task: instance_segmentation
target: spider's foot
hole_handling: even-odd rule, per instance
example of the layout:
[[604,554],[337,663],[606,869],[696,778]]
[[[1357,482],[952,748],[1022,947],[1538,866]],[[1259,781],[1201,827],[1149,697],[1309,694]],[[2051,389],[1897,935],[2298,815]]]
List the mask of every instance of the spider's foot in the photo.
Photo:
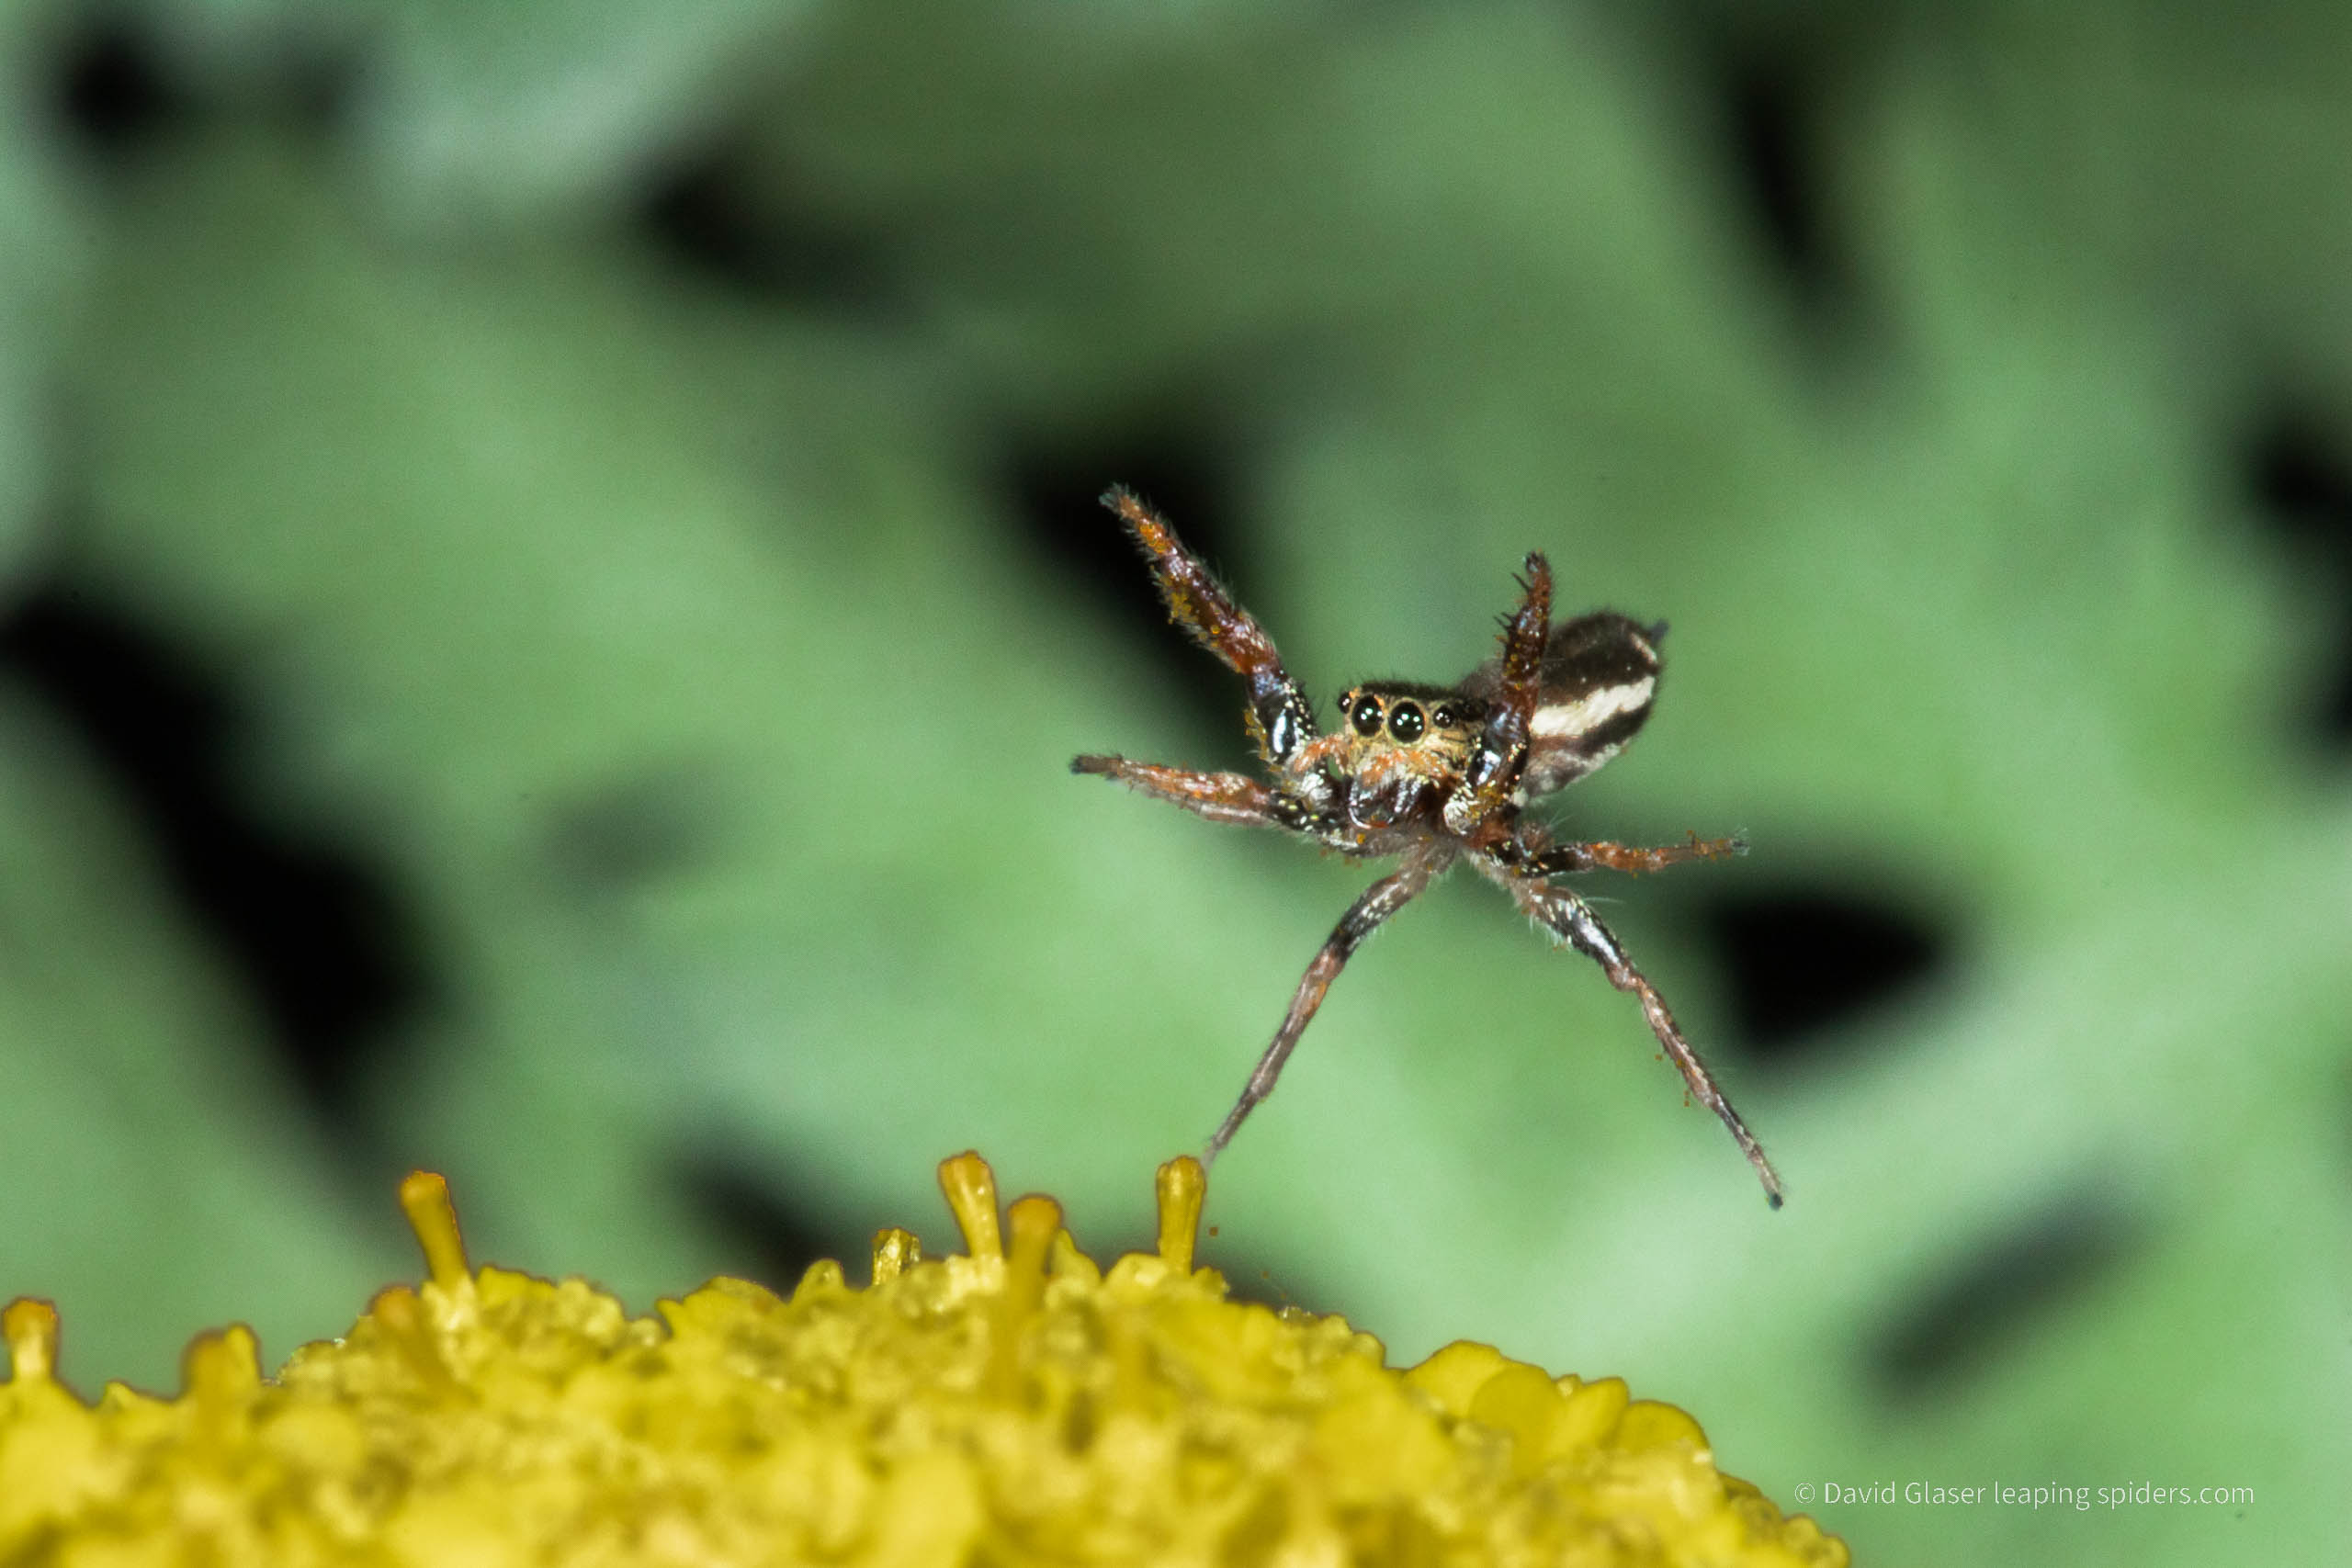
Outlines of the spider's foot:
[[1690,852],[1702,859],[1713,860],[1744,856],[1749,852],[1750,842],[1743,833],[1722,839],[1703,840],[1692,829],[1688,835]]

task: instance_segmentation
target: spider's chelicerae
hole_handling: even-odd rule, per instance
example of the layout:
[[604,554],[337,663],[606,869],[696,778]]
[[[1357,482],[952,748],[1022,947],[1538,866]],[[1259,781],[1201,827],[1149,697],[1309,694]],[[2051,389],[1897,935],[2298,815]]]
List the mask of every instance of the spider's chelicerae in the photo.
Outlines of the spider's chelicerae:
[[1363,940],[1458,860],[1466,859],[1560,942],[1595,960],[1616,987],[1632,994],[1693,1096],[1720,1117],[1756,1171],[1773,1207],[1782,1202],[1777,1174],[1653,987],[1584,900],[1554,878],[1599,867],[1635,873],[1745,852],[1738,838],[1639,849],[1607,841],[1563,842],[1523,813],[1530,801],[1561,789],[1609,761],[1645,724],[1662,668],[1657,648],[1665,629],[1604,611],[1550,625],[1551,570],[1541,553],[1526,556],[1521,604],[1504,622],[1500,654],[1452,687],[1395,681],[1365,682],[1340,694],[1341,728],[1325,736],[1271,640],[1152,510],[1122,487],[1102,497],[1142,547],[1173,619],[1249,682],[1246,724],[1273,782],[1091,754],[1073,759],[1073,772],[1104,775],[1218,822],[1283,827],[1351,858],[1398,857],[1398,869],[1372,885],[1349,909],[1307,968],[1281,1024],[1204,1156],[1212,1161],[1265,1098],[1336,976]]

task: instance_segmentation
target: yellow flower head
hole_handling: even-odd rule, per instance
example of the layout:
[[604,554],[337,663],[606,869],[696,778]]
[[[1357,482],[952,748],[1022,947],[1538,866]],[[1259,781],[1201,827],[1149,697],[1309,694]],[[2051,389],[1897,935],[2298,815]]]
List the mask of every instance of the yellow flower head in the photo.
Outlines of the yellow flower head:
[[1559,1378],[1464,1341],[1401,1373],[1385,1368],[1380,1343],[1337,1317],[1233,1302],[1216,1271],[1192,1266],[1205,1179],[1189,1157],[1160,1168],[1159,1249],[1100,1269],[1074,1247],[1052,1199],[1027,1196],[1001,1216],[989,1168],[970,1153],[940,1167],[967,1255],[925,1260],[913,1235],[892,1228],[876,1238],[871,1285],[853,1289],[835,1262],[813,1265],[789,1298],[724,1277],[641,1319],[586,1283],[468,1266],[445,1183],[418,1172],[401,1189],[431,1277],[381,1292],[345,1339],[302,1347],[273,1382],[261,1377],[253,1335],[239,1325],[190,1345],[183,1395],[164,1402],[115,1384],[85,1406],[54,1379],[57,1314],[45,1302],[17,1301],[0,1318],[15,1372],[0,1389],[0,1563],[509,1563],[1199,1564],[1483,1563],[1844,1565],[1844,1545],[1716,1470],[1699,1426],[1672,1405],[1630,1399],[1622,1381]]

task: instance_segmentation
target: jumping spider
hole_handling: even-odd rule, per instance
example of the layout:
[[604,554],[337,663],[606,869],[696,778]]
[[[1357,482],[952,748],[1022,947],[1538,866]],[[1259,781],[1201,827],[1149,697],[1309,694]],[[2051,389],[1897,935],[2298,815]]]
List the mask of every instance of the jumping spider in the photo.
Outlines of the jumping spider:
[[1343,728],[1324,736],[1269,637],[1156,514],[1127,489],[1114,487],[1102,498],[1142,547],[1172,618],[1249,682],[1248,729],[1275,783],[1091,754],[1073,759],[1072,772],[1104,775],[1218,822],[1283,827],[1351,858],[1399,857],[1400,865],[1357,898],[1312,962],[1238,1100],[1205,1147],[1204,1164],[1224,1149],[1250,1112],[1266,1098],[1331,983],[1362,942],[1459,859],[1465,858],[1559,942],[1595,960],[1616,987],[1638,998],[1651,1029],[1694,1096],[1721,1119],[1758,1176],[1772,1207],[1781,1204],[1780,1179],[1657,994],[1584,900],[1552,878],[1600,867],[1635,873],[1746,852],[1737,837],[1645,849],[1609,842],[1558,842],[1523,807],[1601,767],[1646,721],[1662,664],[1656,648],[1666,628],[1601,611],[1551,626],[1552,574],[1543,554],[1526,556],[1521,605],[1504,620],[1500,654],[1452,687],[1388,681],[1362,682],[1340,694]]

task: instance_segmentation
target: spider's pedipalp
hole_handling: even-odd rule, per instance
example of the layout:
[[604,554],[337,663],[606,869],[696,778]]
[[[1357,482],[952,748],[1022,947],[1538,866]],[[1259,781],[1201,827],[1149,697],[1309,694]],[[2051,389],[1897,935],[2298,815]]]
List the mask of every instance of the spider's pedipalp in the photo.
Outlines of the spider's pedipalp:
[[1284,669],[1273,642],[1177,536],[1171,527],[1129,490],[1114,486],[1102,497],[1102,503],[1119,516],[1144,552],[1170,614],[1200,644],[1245,678],[1249,685],[1248,724],[1261,754],[1272,768],[1286,769],[1302,747],[1317,735],[1310,703]]
[[1628,959],[1614,936],[1581,898],[1567,889],[1514,875],[1482,859],[1480,867],[1507,888],[1521,909],[1566,944],[1595,960],[1616,987],[1635,996],[1657,1039],[1683,1077],[1691,1095],[1719,1117],[1756,1171],[1771,1208],[1782,1206],[1782,1188],[1776,1171],[1675,1021],[1664,999]]
[[[1487,716],[1484,730],[1465,766],[1463,784],[1444,807],[1444,827],[1456,835],[1468,835],[1505,806],[1526,763],[1531,728],[1540,700],[1543,660],[1547,643],[1553,580],[1546,558],[1532,551],[1526,558],[1521,606],[1503,623],[1500,658],[1464,682],[1463,691],[1487,701]],[[1473,689],[1491,671],[1491,691]]]

